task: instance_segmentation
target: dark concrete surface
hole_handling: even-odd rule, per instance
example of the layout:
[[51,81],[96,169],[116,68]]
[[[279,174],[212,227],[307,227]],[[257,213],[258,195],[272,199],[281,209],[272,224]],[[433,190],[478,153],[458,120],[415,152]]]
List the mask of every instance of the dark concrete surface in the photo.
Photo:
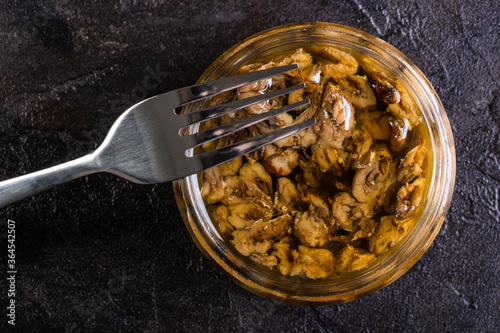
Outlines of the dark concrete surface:
[[[197,250],[182,222],[174,200],[171,184],[139,186],[105,173],[84,177],[0,210],[0,251],[3,259],[0,268],[0,331],[43,332],[499,332],[500,264],[499,258],[500,208],[499,2],[459,0],[379,1],[356,0],[340,1],[258,1],[188,0],[55,1],[12,0],[0,2],[0,180],[6,179],[75,158],[93,150],[102,140],[112,122],[128,106],[145,97],[194,83],[211,61],[236,42],[263,29],[291,22],[320,21],[339,23],[367,31],[397,47],[418,65],[435,87],[447,111],[456,138],[457,174],[455,193],[447,219],[432,246],[404,276],[378,292],[348,304],[317,307],[285,305],[253,295],[227,279]],[[8,218],[16,223],[16,327],[7,324],[7,243],[5,238]]]

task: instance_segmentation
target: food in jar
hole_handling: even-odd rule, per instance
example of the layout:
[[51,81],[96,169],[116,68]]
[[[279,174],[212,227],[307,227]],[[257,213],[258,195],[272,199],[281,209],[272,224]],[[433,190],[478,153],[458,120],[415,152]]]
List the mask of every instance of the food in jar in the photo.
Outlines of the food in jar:
[[419,110],[402,84],[370,59],[332,47],[315,45],[307,48],[299,48],[287,54],[264,58],[238,68],[241,73],[294,63],[298,64],[298,69],[239,88],[236,92],[228,92],[210,100],[212,105],[262,94],[296,84],[305,83],[305,89],[260,103],[205,123],[205,129],[306,99],[312,101],[309,105],[207,144],[202,149],[209,150],[312,118],[316,118],[316,125],[255,152],[204,171],[201,176],[201,193],[211,217],[220,232],[240,254],[258,264],[285,275],[306,277],[313,279],[330,277],[364,268],[397,244],[413,224],[424,196],[428,177],[428,140]]

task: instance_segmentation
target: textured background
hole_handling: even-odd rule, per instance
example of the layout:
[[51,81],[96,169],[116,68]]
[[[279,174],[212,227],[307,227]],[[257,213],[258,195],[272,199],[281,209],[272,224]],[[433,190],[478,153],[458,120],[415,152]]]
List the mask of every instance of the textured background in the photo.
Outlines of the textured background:
[[[391,285],[365,298],[343,305],[314,307],[284,305],[255,296],[231,282],[199,252],[185,229],[175,204],[171,184],[140,186],[107,174],[87,176],[0,210],[0,233],[5,233],[7,218],[16,221],[17,271],[17,327],[20,332],[259,332],[263,331],[336,332],[499,332],[500,266],[499,258],[500,208],[499,1],[434,0],[264,1],[183,0],[59,1],[10,0],[0,3],[0,179],[6,179],[75,158],[93,150],[102,140],[110,125],[126,107],[148,96],[193,83],[216,57],[239,40],[267,28],[291,22],[324,21],[348,25],[378,36],[401,50],[426,74],[441,97],[454,131],[457,155],[457,182],[449,214],[433,245],[413,268]],[[2,261],[0,275],[0,332],[11,330],[6,323],[6,241],[1,239]]]

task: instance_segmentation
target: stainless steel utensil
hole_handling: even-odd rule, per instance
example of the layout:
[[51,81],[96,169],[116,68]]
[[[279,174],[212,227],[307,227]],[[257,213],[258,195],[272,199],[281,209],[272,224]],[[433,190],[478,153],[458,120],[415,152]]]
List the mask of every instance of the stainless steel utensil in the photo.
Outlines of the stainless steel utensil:
[[8,180],[0,182],[0,207],[4,206],[62,183],[96,172],[110,172],[136,183],[147,184],[160,183],[182,178],[256,150],[300,131],[314,124],[314,119],[306,121],[221,148],[195,155],[192,154],[193,148],[212,140],[229,134],[280,114],[308,104],[308,100],[302,101],[211,129],[186,135],[181,135],[182,129],[207,120],[304,88],[303,84],[185,114],[176,114],[174,109],[193,102],[298,68],[295,64],[234,76],[183,88],[155,96],[139,103],[126,110],[114,123],[104,141],[98,149],[89,155],[43,170]]

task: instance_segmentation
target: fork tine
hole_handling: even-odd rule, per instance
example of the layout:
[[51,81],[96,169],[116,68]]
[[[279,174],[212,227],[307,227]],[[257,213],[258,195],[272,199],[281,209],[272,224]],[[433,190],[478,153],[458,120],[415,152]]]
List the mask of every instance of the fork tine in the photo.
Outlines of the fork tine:
[[191,112],[179,115],[175,118],[179,128],[182,128],[200,122],[215,118],[234,111],[268,100],[305,88],[305,84],[301,84],[294,86],[285,88],[280,90],[276,90],[265,94],[253,96],[251,97],[219,105],[194,112]]
[[294,134],[315,124],[317,120],[314,118],[309,120],[283,128],[264,134],[239,142],[217,149],[202,153],[188,158],[192,160],[197,166],[201,167],[200,171],[225,162],[234,158],[241,156],[259,149]]
[[248,84],[257,81],[283,73],[289,71],[299,68],[297,64],[291,64],[283,66],[232,76],[209,82],[190,86],[172,91],[179,99],[179,106],[202,99],[207,98],[220,93],[240,87]]
[[280,108],[275,109],[229,123],[210,129],[192,134],[185,137],[191,143],[193,148],[213,140],[230,134],[249,127],[255,124],[273,117],[282,113],[290,111],[310,103],[310,100],[306,99]]

